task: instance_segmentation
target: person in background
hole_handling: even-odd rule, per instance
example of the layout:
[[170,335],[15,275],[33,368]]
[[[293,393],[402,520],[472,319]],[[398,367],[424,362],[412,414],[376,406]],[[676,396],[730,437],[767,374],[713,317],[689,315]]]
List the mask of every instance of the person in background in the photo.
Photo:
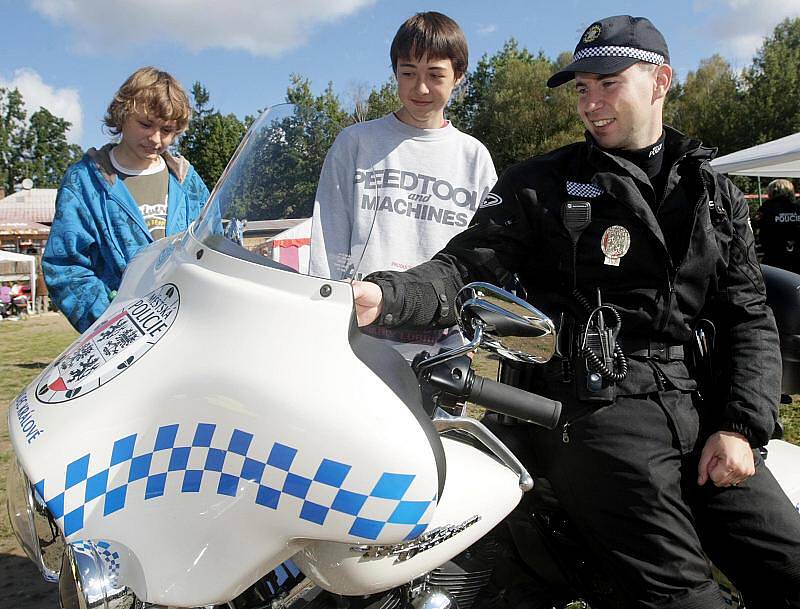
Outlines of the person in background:
[[786,179],[778,179],[769,183],[767,190],[768,197],[759,210],[759,238],[762,248],[763,256],[762,263],[784,269],[800,274],[800,203],[795,196],[795,192],[792,182]]
[[8,284],[8,282],[3,282],[0,286],[0,303],[7,305],[11,302],[11,288]]
[[68,168],[57,194],[55,217],[43,257],[42,265],[51,300],[79,332],[83,332],[104,312],[115,295],[126,266],[139,250],[156,240],[185,230],[197,217],[209,194],[207,187],[187,160],[170,152],[170,147],[189,124],[191,109],[188,98],[180,83],[169,74],[153,67],[142,67],[130,75],[114,95],[103,122],[112,135],[119,136],[119,141],[87,152],[79,162]]
[[[346,278],[356,264],[360,276],[381,269],[405,270],[429,259],[468,224],[479,205],[497,179],[490,153],[479,141],[455,128],[445,117],[445,110],[454,88],[463,80],[468,64],[468,47],[462,30],[456,22],[439,12],[420,12],[401,24],[390,46],[390,57],[401,108],[381,118],[351,126],[340,133],[324,161],[314,205],[309,273],[319,277]],[[400,342],[431,345],[443,332],[439,330],[408,333],[384,333]]]

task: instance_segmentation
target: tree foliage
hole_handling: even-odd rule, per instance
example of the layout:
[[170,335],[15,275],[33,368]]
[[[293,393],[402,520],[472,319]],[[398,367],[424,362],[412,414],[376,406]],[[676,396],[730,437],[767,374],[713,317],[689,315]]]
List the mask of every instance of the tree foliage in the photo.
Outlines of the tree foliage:
[[180,151],[189,161],[210,189],[215,185],[245,133],[246,125],[233,114],[224,115],[209,105],[210,95],[206,88],[199,82],[195,82],[191,91],[195,102],[191,121],[179,144]]
[[745,128],[755,139],[752,144],[761,143],[800,131],[800,18],[784,20],[776,26],[771,36],[767,37],[755,56],[752,66],[745,71],[744,80],[747,90],[747,99],[743,115]]
[[736,151],[746,144],[745,135],[741,127],[742,117],[738,115],[743,108],[744,96],[737,78],[727,61],[717,54],[709,58],[702,60],[697,70],[689,73],[683,83],[676,86],[670,94],[665,112],[668,123],[687,134],[700,139],[707,145],[719,148],[721,155]]
[[541,53],[533,55],[512,39],[506,43],[501,51],[490,57],[485,55],[479,62],[473,74],[469,78],[465,95],[453,104],[451,111],[455,124],[487,145],[499,172],[523,159],[581,139],[583,131],[575,111],[575,94],[572,87],[546,88],[546,80],[567,60],[565,55],[552,62]]
[[67,143],[66,134],[71,126],[70,122],[54,115],[45,108],[41,108],[32,114],[29,120],[24,107],[24,99],[17,89],[9,90],[0,88],[0,185],[8,192],[13,192],[15,186],[26,178],[30,178],[36,188],[54,188],[58,186],[68,166],[79,159],[82,153],[80,147]]
[[69,165],[80,159],[82,152],[79,146],[67,142],[66,133],[70,126],[69,122],[54,115],[45,108],[41,108],[31,115],[26,140],[26,145],[27,152],[24,165],[25,174],[33,180],[35,186],[41,188],[57,188]]
[[250,133],[247,147],[254,152],[245,156],[235,175],[230,176],[221,203],[226,212],[226,217],[253,220],[307,217],[312,213],[317,182],[327,152],[341,129],[354,122],[353,114],[345,110],[330,84],[321,95],[315,96],[307,79],[294,74],[286,95],[287,102],[295,105],[295,110],[286,115],[286,108],[277,107],[263,118],[259,130]]
[[353,93],[353,110],[352,115],[354,122],[362,122],[379,118],[389,113],[397,110],[401,107],[401,103],[397,93],[396,84],[394,79],[389,79],[378,88],[371,88],[369,93],[365,93],[365,87],[360,87]]

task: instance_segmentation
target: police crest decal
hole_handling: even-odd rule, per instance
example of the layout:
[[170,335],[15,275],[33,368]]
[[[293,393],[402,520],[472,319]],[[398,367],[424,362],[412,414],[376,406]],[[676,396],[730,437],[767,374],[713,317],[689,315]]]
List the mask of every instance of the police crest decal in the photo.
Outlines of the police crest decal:
[[176,318],[180,303],[180,294],[176,285],[167,283],[139,299],[116,305],[112,304],[88,335],[82,336],[43,373],[36,389],[36,397],[40,402],[52,404],[66,402],[87,394],[118,376],[147,353],[167,332]]

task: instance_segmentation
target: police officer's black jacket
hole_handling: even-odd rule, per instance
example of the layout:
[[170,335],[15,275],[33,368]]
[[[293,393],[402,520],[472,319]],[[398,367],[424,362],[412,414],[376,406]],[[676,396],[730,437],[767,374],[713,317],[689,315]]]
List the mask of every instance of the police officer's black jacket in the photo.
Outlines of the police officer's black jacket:
[[[713,405],[718,429],[731,429],[746,434],[753,445],[764,445],[770,438],[777,415],[781,371],[778,339],[773,316],[765,302],[765,289],[756,257],[748,212],[742,193],[725,177],[714,172],[708,163],[715,152],[667,127],[664,162],[672,164],[660,206],[646,175],[636,166],[599,148],[591,138],[508,168],[479,209],[470,227],[454,238],[433,260],[405,272],[377,272],[366,279],[382,286],[384,309],[378,323],[384,325],[451,325],[455,323],[454,298],[465,282],[480,280],[503,285],[516,273],[532,304],[552,316],[576,310],[572,289],[572,240],[560,217],[566,200],[590,200],[593,220],[578,239],[576,284],[580,292],[593,301],[596,288],[600,287],[604,303],[612,304],[622,316],[621,345],[655,341],[686,345],[693,339],[693,326],[699,317],[712,318],[725,351],[719,400]],[[618,394],[641,394],[662,389],[665,383],[690,392],[697,384],[683,361],[660,362],[632,359],[629,375],[618,387]],[[629,244],[617,267],[608,263],[602,242],[615,235],[619,250],[605,246],[612,260]]]

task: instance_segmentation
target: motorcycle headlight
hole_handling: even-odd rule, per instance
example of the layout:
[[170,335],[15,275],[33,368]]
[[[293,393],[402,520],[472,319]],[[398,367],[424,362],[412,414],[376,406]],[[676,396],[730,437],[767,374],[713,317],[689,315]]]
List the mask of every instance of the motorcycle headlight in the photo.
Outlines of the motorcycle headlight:
[[[102,561],[94,544],[80,542],[72,544],[68,544],[64,553],[59,584],[59,601],[62,609],[130,609],[146,605],[140,603],[132,591],[126,587],[117,585],[112,577],[104,570]],[[147,607],[166,609],[159,605],[147,605]]]
[[13,457],[9,470],[7,481],[7,507],[12,528],[21,546],[27,555],[39,568],[44,578],[51,582],[57,582],[64,548],[64,540],[44,501],[38,496],[26,475]]

